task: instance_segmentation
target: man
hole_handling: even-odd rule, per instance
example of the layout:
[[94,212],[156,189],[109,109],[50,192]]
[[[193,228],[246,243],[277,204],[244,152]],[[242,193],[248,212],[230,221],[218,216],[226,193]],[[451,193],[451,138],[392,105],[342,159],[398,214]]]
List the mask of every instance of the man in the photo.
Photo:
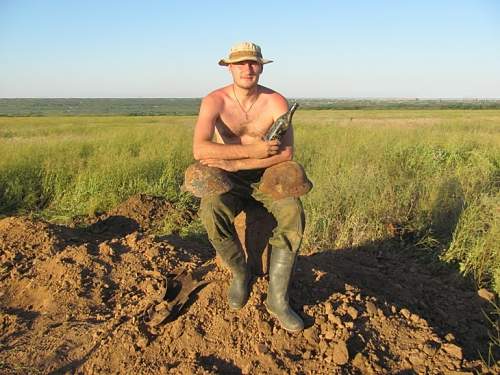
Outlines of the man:
[[295,333],[305,328],[302,319],[291,308],[288,302],[288,288],[296,256],[301,243],[304,226],[304,213],[300,200],[295,197],[287,197],[276,200],[258,189],[265,169],[293,159],[293,131],[291,126],[279,141],[263,141],[262,137],[278,117],[288,111],[288,104],[285,98],[277,92],[258,84],[264,65],[273,61],[263,59],[260,47],[250,42],[236,44],[230,51],[229,57],[219,61],[219,65],[228,67],[234,83],[209,93],[202,101],[193,139],[193,152],[195,159],[206,166],[219,168],[228,172],[233,188],[226,193],[202,197],[200,211],[201,219],[207,230],[209,238],[217,253],[231,270],[233,276],[228,293],[228,304],[233,309],[241,309],[248,300],[251,277],[233,225],[234,218],[249,200],[254,199],[261,202],[277,221],[277,226],[269,242],[272,247],[269,274],[269,288],[265,303],[267,310],[279,320],[284,329]]

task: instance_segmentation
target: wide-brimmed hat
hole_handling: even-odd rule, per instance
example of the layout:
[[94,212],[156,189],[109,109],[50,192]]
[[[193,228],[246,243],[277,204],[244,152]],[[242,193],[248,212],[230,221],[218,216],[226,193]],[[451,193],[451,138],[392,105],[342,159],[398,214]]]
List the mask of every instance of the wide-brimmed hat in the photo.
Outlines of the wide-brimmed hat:
[[272,62],[272,60],[267,60],[262,57],[261,48],[257,45],[253,43],[249,42],[244,42],[234,45],[230,50],[228,58],[223,58],[217,63],[222,66],[226,66],[229,64],[247,60],[251,60],[256,61],[262,64],[266,64]]

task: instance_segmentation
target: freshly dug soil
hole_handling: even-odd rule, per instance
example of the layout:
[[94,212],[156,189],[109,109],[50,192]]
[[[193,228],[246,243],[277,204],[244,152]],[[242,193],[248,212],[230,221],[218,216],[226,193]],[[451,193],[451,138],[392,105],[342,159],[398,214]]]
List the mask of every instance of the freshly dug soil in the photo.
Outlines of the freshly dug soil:
[[[215,252],[202,244],[173,236],[160,237],[149,234],[172,209],[172,205],[162,199],[140,195],[131,198],[112,211],[88,222],[85,228],[60,226],[24,217],[8,217],[0,221],[0,374],[125,374],[282,374],[435,374],[498,373],[500,366],[490,361],[490,368],[480,358],[488,359],[488,350],[498,356],[498,347],[488,347],[488,314],[491,305],[479,296],[470,285],[452,269],[434,268],[422,263],[413,251],[405,251],[397,240],[389,240],[360,248],[321,252],[300,256],[291,287],[291,303],[305,320],[307,329],[300,333],[287,333],[263,306],[268,284],[266,277],[255,278],[249,303],[237,313],[228,309],[225,296],[230,274],[214,260]],[[205,285],[194,284],[186,304],[152,324],[152,317],[165,312],[165,305],[174,299],[191,275],[197,281],[211,281]]]

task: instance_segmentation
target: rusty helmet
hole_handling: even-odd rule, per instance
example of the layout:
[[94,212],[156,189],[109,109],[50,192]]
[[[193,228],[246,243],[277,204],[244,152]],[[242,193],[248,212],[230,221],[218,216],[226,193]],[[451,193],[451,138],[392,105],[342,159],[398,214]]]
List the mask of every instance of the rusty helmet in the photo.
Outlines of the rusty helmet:
[[292,161],[287,161],[275,165],[266,169],[262,177],[259,187],[260,191],[271,196],[275,200],[282,199],[288,197],[299,197],[309,192],[313,186],[311,182],[308,178],[302,166],[296,162]]
[[197,197],[202,197],[214,194],[222,194],[232,189],[233,185],[226,174],[222,169],[206,166],[198,162],[192,164],[186,169],[184,183],[181,190],[190,192]]

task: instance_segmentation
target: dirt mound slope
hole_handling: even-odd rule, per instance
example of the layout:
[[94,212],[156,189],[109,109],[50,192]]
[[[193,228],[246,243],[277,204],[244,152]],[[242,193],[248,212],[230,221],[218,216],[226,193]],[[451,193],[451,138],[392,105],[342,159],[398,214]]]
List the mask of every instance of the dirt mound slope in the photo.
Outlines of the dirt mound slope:
[[105,217],[120,216],[135,220],[143,231],[145,230],[154,229],[161,223],[165,216],[170,214],[174,208],[172,204],[166,200],[158,197],[154,197],[143,194],[139,194],[131,197],[106,214]]
[[155,231],[161,227],[165,218],[174,214],[176,217],[183,216],[191,217],[191,213],[187,212],[180,215],[176,212],[173,204],[163,198],[151,196],[144,194],[137,194],[129,198],[111,210],[102,214],[92,217],[77,217],[72,224],[73,227],[85,225],[88,226],[88,230],[93,233],[103,233],[121,235],[135,231],[148,232]]
[[[323,252],[299,257],[296,275],[292,284],[291,302],[305,319],[308,328],[300,334],[289,334],[266,312],[263,303],[267,289],[267,278],[255,278],[249,303],[239,313],[229,310],[224,298],[230,274],[215,263],[213,250],[195,243],[147,234],[147,229],[154,227],[171,208],[170,203],[146,196],[136,196],[95,221],[86,229],[65,227],[20,217],[0,219],[0,373],[12,374],[39,373],[64,374],[136,373],[141,374],[213,374],[217,373],[252,374],[327,374],[434,374],[495,373],[496,367],[488,369],[480,359],[479,352],[487,353],[487,326],[483,313],[489,306],[450,272],[431,272],[408,253],[383,250],[394,245],[388,242],[375,247]],[[182,310],[157,324],[150,325],[151,312],[161,312],[159,306],[174,295],[168,280],[183,273],[197,275],[210,283],[195,290]]]

